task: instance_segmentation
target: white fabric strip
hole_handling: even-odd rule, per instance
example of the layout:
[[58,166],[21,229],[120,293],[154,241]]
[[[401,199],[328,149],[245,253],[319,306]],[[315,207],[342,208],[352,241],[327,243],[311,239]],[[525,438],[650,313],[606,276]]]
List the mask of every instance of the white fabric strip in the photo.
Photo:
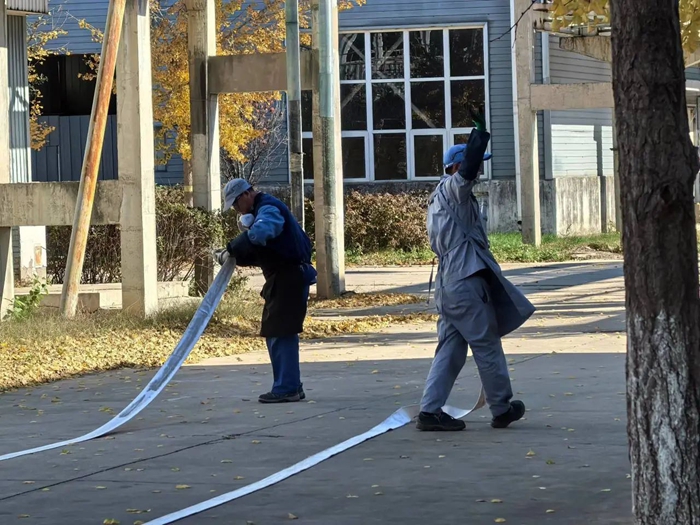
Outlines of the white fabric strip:
[[171,380],[189,355],[205,329],[224,294],[235,269],[235,260],[231,258],[222,267],[175,349],[160,369],[148,384],[132,402],[115,417],[105,424],[92,432],[76,438],[0,456],[0,461],[7,460],[31,454],[68,446],[104,436],[128,422],[152,402]]
[[[385,420],[368,431],[322,451],[296,464],[249,485],[148,522],[143,525],[167,525],[232,501],[271,486],[311,468],[332,457],[371,439],[404,426],[411,422],[420,413],[417,405],[400,408]],[[462,418],[485,405],[485,398],[483,388],[473,409],[467,410],[447,406],[442,409],[454,418]]]

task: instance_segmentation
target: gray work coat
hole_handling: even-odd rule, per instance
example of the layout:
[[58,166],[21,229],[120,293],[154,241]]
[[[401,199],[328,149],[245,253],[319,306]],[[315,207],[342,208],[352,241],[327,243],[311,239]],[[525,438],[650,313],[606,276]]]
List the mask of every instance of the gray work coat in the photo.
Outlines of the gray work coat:
[[502,337],[520,327],[534,312],[536,307],[511,283],[503,275],[500,267],[491,253],[478,202],[472,191],[477,181],[467,181],[459,173],[443,178],[430,198],[427,222],[428,232],[432,249],[439,259],[439,264],[436,282],[436,300],[440,311],[440,289],[446,284],[465,279],[478,271],[487,270],[488,280],[498,321],[499,335]]

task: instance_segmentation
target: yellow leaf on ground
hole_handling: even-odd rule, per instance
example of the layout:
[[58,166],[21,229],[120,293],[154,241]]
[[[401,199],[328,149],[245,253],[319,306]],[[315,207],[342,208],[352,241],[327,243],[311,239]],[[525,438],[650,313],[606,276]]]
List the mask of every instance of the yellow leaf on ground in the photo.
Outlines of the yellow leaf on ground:
[[176,485],[176,487],[174,487],[178,490],[183,490],[191,488],[190,486],[185,484],[180,484],[182,485]]

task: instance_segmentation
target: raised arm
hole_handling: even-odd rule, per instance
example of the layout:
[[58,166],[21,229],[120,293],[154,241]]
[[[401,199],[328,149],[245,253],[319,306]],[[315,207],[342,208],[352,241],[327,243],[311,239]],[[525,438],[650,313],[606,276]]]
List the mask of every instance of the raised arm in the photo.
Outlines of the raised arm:
[[484,130],[480,130],[478,124],[477,127],[471,132],[467,146],[464,160],[460,165],[459,171],[450,177],[445,183],[447,191],[452,199],[456,199],[459,204],[467,202],[474,187],[478,181],[479,170],[485,158],[486,151],[490,138],[490,134]]

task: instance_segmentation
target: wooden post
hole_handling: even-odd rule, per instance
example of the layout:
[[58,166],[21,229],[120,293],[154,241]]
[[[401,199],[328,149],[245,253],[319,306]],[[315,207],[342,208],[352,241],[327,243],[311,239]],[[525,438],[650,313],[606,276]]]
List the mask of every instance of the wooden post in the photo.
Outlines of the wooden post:
[[87,137],[87,145],[82,169],[79,194],[75,214],[60,305],[61,314],[66,317],[74,317],[77,308],[79,288],[82,272],[97,180],[115,71],[123,22],[126,0],[111,0],[107,16],[106,27],[97,77],[91,117]]
[[[186,0],[188,23],[189,71],[190,77],[191,151],[192,156],[191,163],[194,197],[194,207],[209,211],[215,211],[221,209],[221,191],[218,95],[209,93],[208,69],[210,57],[216,56],[216,2],[212,0]],[[195,263],[195,282],[199,293],[206,293],[214,279],[214,264],[209,256]]]
[[149,0],[130,0],[125,12],[123,33],[119,55],[117,78],[118,98],[117,119],[118,123],[119,181],[123,191],[121,227],[122,281],[122,309],[144,318],[157,312],[158,305],[155,198],[154,139],[152,97],[152,83]]
[[[0,184],[7,184],[11,183],[10,166],[9,106],[9,84],[7,12],[5,2],[0,0]],[[12,242],[12,227],[0,227],[0,320],[5,317],[14,300],[14,280]]]

